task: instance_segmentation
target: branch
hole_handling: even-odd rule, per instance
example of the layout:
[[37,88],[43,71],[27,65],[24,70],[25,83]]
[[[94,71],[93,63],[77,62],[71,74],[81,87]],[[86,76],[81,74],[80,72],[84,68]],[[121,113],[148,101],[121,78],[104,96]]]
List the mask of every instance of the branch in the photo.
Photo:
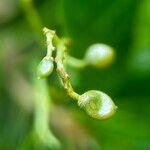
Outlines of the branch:
[[57,54],[55,59],[56,65],[57,63],[57,68],[56,70],[58,73],[61,79],[62,79],[63,85],[69,96],[75,100],[78,100],[79,96],[80,95],[75,92],[74,91],[72,87],[70,82],[70,78],[65,69],[63,61],[65,58],[65,53],[66,49],[65,44],[65,40],[62,39],[61,41],[60,39],[56,46],[57,48]]

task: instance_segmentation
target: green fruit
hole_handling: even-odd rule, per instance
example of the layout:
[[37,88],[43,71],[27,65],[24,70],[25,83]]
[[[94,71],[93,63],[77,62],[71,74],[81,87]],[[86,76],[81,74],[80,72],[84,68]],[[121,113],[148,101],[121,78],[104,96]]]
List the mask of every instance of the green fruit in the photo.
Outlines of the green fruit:
[[45,78],[49,76],[53,71],[54,66],[53,63],[53,62],[50,58],[44,57],[38,66],[37,74],[39,78]]
[[114,59],[114,52],[113,48],[110,47],[110,46],[103,44],[94,44],[92,45],[88,48],[85,56],[85,61],[86,59],[87,64],[95,67],[102,68],[107,66],[112,63],[112,62]]
[[112,116],[115,112],[117,107],[115,105],[110,97],[106,94],[100,91],[95,90],[91,90],[81,95],[78,100],[78,105],[86,111],[88,115],[94,118],[102,120],[102,119],[106,119]]

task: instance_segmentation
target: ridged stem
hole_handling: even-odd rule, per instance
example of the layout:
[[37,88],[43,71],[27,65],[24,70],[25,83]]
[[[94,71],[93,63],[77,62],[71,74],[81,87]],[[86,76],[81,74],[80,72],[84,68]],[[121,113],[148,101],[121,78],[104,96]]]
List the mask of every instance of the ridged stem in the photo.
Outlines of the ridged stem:
[[68,74],[65,69],[63,61],[65,57],[65,50],[66,52],[65,42],[62,38],[61,40],[58,41],[57,39],[57,43],[56,48],[57,48],[57,52],[56,56],[55,61],[57,65],[57,69],[56,69],[63,83],[63,85],[68,94],[72,99],[77,100],[78,100],[78,99],[80,95],[78,94],[74,91],[70,82],[70,78]]

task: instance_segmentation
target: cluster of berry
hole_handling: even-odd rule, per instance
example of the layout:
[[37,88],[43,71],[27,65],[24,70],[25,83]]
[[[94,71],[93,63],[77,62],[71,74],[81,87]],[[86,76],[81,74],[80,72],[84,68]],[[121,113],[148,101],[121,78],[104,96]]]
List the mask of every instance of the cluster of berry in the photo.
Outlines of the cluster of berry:
[[[84,60],[79,60],[70,56],[65,57],[66,55],[66,43],[64,39],[60,39],[55,33],[55,31],[50,30],[46,28],[43,29],[45,36],[46,34],[47,48],[47,55],[43,58],[38,67],[38,77],[41,78],[45,78],[47,77],[53,72],[54,68],[54,62],[56,63],[57,67],[56,71],[57,71],[63,83],[63,85],[67,92],[69,96],[75,100],[77,100],[77,104],[86,111],[88,115],[94,118],[99,119],[106,119],[110,117],[115,113],[116,109],[117,108],[112,100],[108,95],[103,92],[95,90],[92,90],[88,91],[81,95],[77,93],[74,91],[70,82],[70,78],[65,69],[65,68],[63,60],[66,59],[65,62],[76,67],[80,67],[91,66],[99,68],[101,68],[111,64],[114,59],[114,50],[110,46],[103,44],[94,44],[88,48],[84,58],[82,59]],[[55,49],[56,51],[56,57],[54,58],[53,59],[52,54]],[[77,62],[78,63],[73,63],[73,62]]]

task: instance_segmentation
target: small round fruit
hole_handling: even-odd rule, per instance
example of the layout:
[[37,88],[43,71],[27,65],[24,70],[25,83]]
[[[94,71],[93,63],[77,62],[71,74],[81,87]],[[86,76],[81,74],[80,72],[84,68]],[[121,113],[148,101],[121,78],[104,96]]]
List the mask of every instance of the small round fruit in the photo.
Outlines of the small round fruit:
[[90,46],[87,50],[85,57],[85,59],[87,63],[88,64],[95,67],[101,68],[105,67],[109,65],[113,62],[115,54],[114,55],[114,51],[113,48],[107,45],[103,44],[94,44]]
[[100,91],[95,90],[91,90],[86,92],[80,96],[78,101],[78,105],[86,111],[88,115],[96,119],[100,119],[100,120],[109,118],[110,117],[115,113],[117,107],[115,105],[111,98],[106,94]]
[[45,78],[49,76],[53,71],[54,66],[53,63],[53,62],[50,58],[44,57],[38,66],[38,68],[37,73],[39,78]]

